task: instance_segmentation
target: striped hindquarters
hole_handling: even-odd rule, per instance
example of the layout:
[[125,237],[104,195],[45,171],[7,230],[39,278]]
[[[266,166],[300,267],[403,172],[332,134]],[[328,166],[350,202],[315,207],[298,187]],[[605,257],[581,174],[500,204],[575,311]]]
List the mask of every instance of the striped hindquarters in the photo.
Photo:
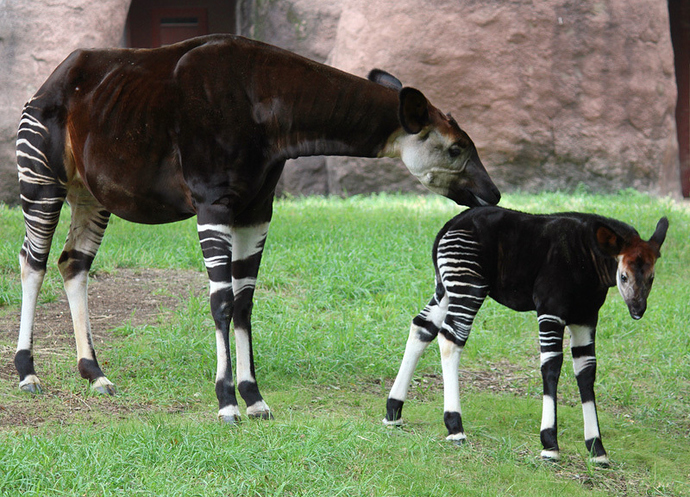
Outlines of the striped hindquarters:
[[51,140],[55,139],[50,130],[39,118],[42,113],[40,109],[32,105],[32,100],[25,107],[21,117],[16,144],[16,150],[20,197],[26,228],[26,235],[21,254],[29,265],[39,270],[45,267],[53,236],[67,192],[67,180],[62,162],[56,163],[50,152]]
[[437,278],[442,284],[448,299],[448,310],[442,328],[446,335],[460,345],[464,345],[468,338],[473,321],[489,291],[489,287],[484,277],[480,261],[481,247],[468,230],[448,230],[439,240],[434,255],[437,273]]

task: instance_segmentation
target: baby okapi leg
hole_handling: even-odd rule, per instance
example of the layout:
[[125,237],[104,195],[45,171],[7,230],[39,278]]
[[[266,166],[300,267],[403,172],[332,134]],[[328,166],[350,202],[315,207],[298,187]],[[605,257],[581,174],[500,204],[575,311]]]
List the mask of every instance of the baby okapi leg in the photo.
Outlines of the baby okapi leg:
[[555,460],[559,458],[559,448],[557,440],[557,388],[563,360],[563,339],[565,322],[557,316],[546,314],[538,315],[539,329],[541,369],[543,383],[543,406],[540,436],[543,448],[541,454],[542,458]]
[[439,304],[435,295],[419,315],[414,318],[411,324],[408,338],[403,358],[400,368],[388,397],[386,411],[386,416],[382,423],[389,425],[402,425],[402,410],[416,366],[422,354],[429,344],[437,335],[445,314],[447,306],[447,299],[444,295]]
[[107,379],[99,366],[93,345],[88,309],[88,274],[108,223],[110,215],[86,190],[81,190],[67,198],[71,208],[71,223],[66,243],[58,262],[58,267],[62,276],[72,318],[76,343],[78,367],[81,376],[89,381],[93,390],[103,394],[114,395],[115,389],[111,381]]
[[439,275],[448,297],[448,309],[439,336],[444,385],[444,421],[448,431],[447,439],[459,442],[465,439],[460,407],[458,370],[460,355],[469,337],[473,321],[489,291],[480,260],[482,250],[478,242],[474,240],[471,232],[464,230],[448,230],[439,241],[436,256]]
[[459,380],[458,371],[460,358],[463,347],[448,339],[441,333],[438,338],[442,366],[444,390],[444,420],[448,433],[447,440],[454,441],[461,444],[466,438],[463,430],[459,393]]
[[235,301],[233,317],[235,334],[236,346],[238,389],[247,406],[247,416],[256,418],[272,419],[272,415],[269,407],[263,399],[260,393],[255,375],[252,341],[251,314],[255,287],[263,250],[269,227],[269,222],[253,226],[237,228],[233,228],[232,233],[233,242],[232,265],[232,281]]
[[584,436],[587,449],[590,454],[592,462],[602,465],[608,465],[609,461],[605,450],[602,444],[595,401],[594,384],[596,374],[595,331],[594,327],[569,325],[571,336],[571,349],[573,360],[573,366],[581,396],[584,424]]

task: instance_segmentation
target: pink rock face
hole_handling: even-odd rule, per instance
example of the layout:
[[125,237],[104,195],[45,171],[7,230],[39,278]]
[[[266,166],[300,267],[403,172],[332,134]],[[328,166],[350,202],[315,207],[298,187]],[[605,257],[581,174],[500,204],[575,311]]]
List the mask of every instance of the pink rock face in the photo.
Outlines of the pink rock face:
[[124,26],[130,0],[104,0],[97,2],[86,0],[75,0],[68,2],[8,2],[7,6],[3,3],[0,21],[0,202],[15,203],[19,202],[15,150],[18,124],[23,105],[38,89],[59,63],[74,50],[81,47],[88,48],[119,46],[123,36]]
[[[675,120],[676,86],[666,4],[645,0],[572,3],[564,7],[562,2],[478,2],[399,0],[346,0],[343,4],[335,44],[328,62],[347,71],[364,75],[374,66],[394,73],[404,84],[420,88],[437,107],[452,114],[478,145],[480,156],[499,188],[507,191],[518,188],[527,190],[570,188],[582,183],[599,192],[629,187],[660,193],[678,192]],[[362,162],[336,158],[327,160],[330,191],[346,190],[353,194],[375,187],[363,173]],[[418,188],[413,178],[404,178],[404,166],[391,168],[391,181],[383,179],[380,184],[409,185],[410,190]]]
[[[667,4],[651,0],[611,0],[597,2],[433,0],[286,0],[279,2],[237,1],[241,34],[261,39],[365,77],[374,66],[392,72],[407,85],[419,88],[439,108],[452,114],[478,145],[480,157],[502,191],[571,188],[581,183],[599,192],[631,187],[662,194],[679,192],[678,155],[674,113],[677,98]],[[65,5],[12,1],[0,19],[0,201],[18,202],[14,145],[20,109],[60,61],[77,47],[119,46],[130,0],[77,1]],[[328,158],[289,161],[278,191],[296,194],[319,193],[360,193],[378,191],[426,191],[399,161]]]

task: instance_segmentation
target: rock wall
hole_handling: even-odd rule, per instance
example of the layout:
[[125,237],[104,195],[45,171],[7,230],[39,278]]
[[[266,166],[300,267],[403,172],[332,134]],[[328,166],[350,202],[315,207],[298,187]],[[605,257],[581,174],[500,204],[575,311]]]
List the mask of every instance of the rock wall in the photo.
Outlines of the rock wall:
[[72,0],[68,2],[48,2],[37,0],[3,0],[0,12],[0,202],[13,203],[18,202],[18,191],[15,152],[16,133],[22,108],[59,63],[73,50],[80,47],[102,47],[118,45],[122,38],[125,21],[130,0]]
[[[364,75],[374,65],[394,73],[406,84],[420,88],[441,110],[450,111],[478,145],[480,156],[501,190],[571,188],[581,183],[601,192],[630,187],[661,193],[677,191],[677,145],[675,134],[676,85],[666,3],[643,0],[610,0],[605,2],[513,1],[398,0],[375,2],[364,0],[344,0],[336,41],[329,63],[348,71]],[[331,192],[343,186],[352,194],[356,183],[348,179],[350,172],[362,169],[360,161],[327,160]]]
[[[281,46],[364,77],[373,66],[388,70],[408,85],[421,89],[438,108],[451,113],[472,137],[489,172],[502,191],[572,188],[581,183],[598,192],[630,187],[661,194],[679,192],[678,156],[674,117],[676,90],[667,4],[650,0],[604,0],[596,2],[492,0],[236,0],[240,33]],[[0,201],[15,203],[17,196],[14,144],[21,107],[61,60],[75,48],[119,45],[130,0],[74,0],[68,4],[31,0],[4,0],[0,12]],[[324,193],[351,194],[375,191],[424,191],[399,161],[315,157],[288,162],[278,190],[294,194]]]
[[[676,84],[666,2],[647,0],[608,0],[599,2],[533,1],[415,0],[342,0],[333,47],[326,62],[364,77],[372,67],[380,67],[398,76],[404,84],[420,88],[438,108],[452,113],[477,144],[481,157],[501,190],[571,189],[581,183],[596,191],[610,191],[631,186],[651,193],[679,193],[677,141],[675,131]],[[326,192],[351,194],[380,190],[417,190],[421,188],[398,161],[328,158],[326,164]],[[297,21],[301,12],[319,11],[321,1],[284,1],[283,5]],[[286,166],[286,177],[303,176],[299,162]],[[271,30],[263,30],[261,39],[280,44]],[[284,183],[285,189],[299,188],[298,182]],[[331,37],[331,21],[321,34]],[[308,31],[313,17],[303,20]]]

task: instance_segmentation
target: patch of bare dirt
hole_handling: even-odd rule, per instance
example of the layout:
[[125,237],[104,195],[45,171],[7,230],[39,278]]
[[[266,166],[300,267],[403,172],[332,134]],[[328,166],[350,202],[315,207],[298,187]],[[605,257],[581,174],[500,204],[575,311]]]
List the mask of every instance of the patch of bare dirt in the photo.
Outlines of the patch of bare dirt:
[[[89,309],[94,343],[97,354],[101,343],[116,339],[109,336],[112,329],[128,322],[135,326],[155,323],[161,314],[177,307],[191,294],[200,295],[207,293],[207,280],[205,274],[194,271],[151,269],[119,269],[112,273],[97,274],[89,279]],[[19,393],[17,388],[18,378],[13,364],[19,321],[19,311],[10,315],[0,316],[0,380],[3,384],[1,390],[11,393],[4,399],[0,399],[0,429],[19,426],[36,426],[48,421],[67,422],[78,416],[80,420],[103,414],[119,417],[131,412],[148,410],[150,406],[136,405],[113,398],[98,396],[80,396],[61,390],[54,385],[42,395],[33,397]],[[67,301],[64,294],[58,301],[37,306],[34,340],[37,353],[44,358],[37,363],[37,371],[47,368],[48,356],[53,355],[58,361],[74,361],[76,370],[76,352],[71,318]]]

